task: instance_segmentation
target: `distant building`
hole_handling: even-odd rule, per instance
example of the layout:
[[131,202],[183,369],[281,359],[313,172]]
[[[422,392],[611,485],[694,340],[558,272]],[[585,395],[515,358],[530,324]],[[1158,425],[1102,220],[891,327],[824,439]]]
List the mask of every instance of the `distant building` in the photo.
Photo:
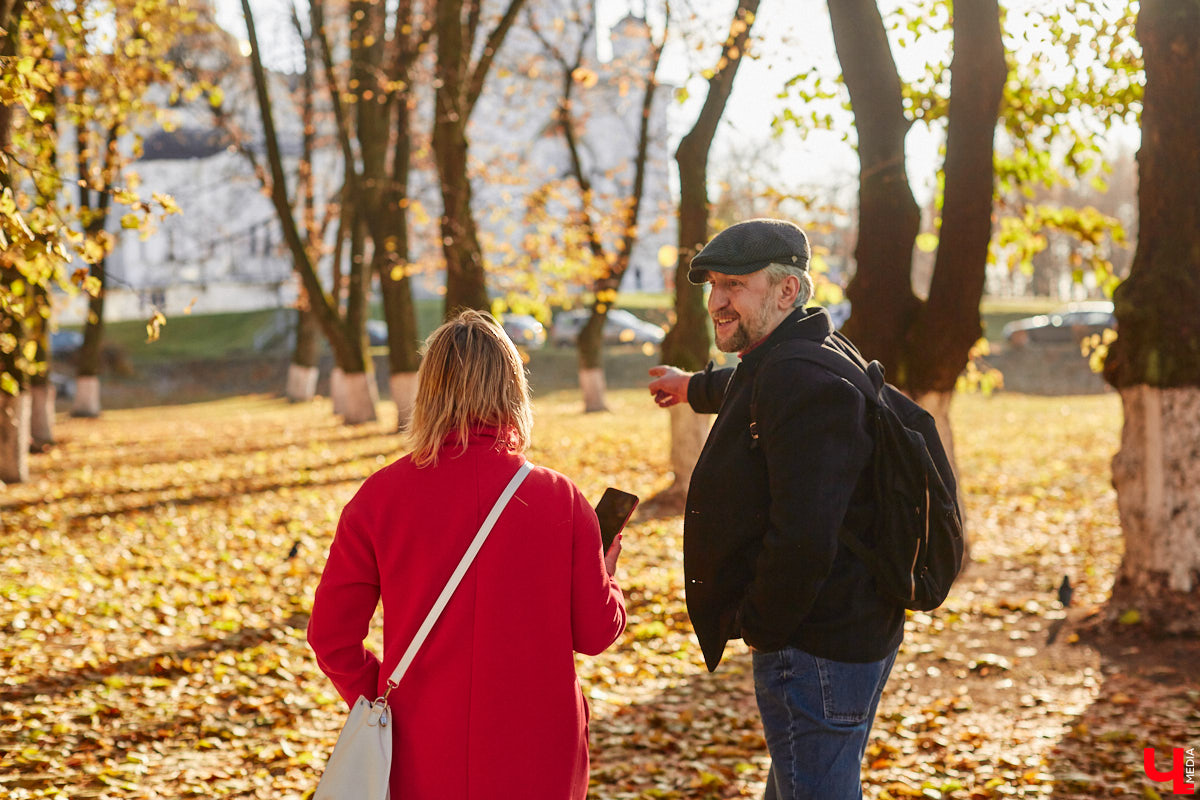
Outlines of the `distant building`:
[[[284,306],[295,302],[297,283],[274,209],[244,154],[237,151],[203,99],[177,107],[175,130],[146,132],[142,156],[135,166],[143,197],[158,192],[173,195],[184,213],[164,219],[149,237],[113,226],[119,243],[107,261],[111,287],[105,313],[109,319],[142,317],[158,308],[169,314],[189,309],[198,313]],[[570,35],[579,25],[555,26],[569,0],[532,0],[527,14],[509,34],[470,123],[471,156],[480,166],[473,183],[474,207],[489,265],[507,264],[530,240],[527,200],[545,182],[569,178],[571,159],[553,118],[562,82],[561,69],[544,55],[544,46],[528,24],[531,19],[547,37]],[[644,84],[638,62],[650,48],[647,23],[630,15],[615,26],[611,35],[612,59],[600,63],[594,33],[586,44],[585,65],[597,78],[574,86],[576,116],[582,123],[581,155],[598,194],[597,205],[604,208],[631,181]],[[657,252],[675,241],[674,207],[670,192],[666,115],[671,86],[660,86],[653,107],[648,168],[639,222],[639,236],[622,289],[660,291],[665,283]],[[410,182],[410,193],[427,212],[413,222],[412,261],[423,267],[413,283],[417,296],[437,296],[444,285],[437,221],[441,203],[435,172],[416,164]],[[273,109],[293,193],[301,132],[298,110],[287,96],[296,76],[275,74],[273,80]],[[242,84],[225,86],[225,103],[259,162],[266,163],[258,111],[243,68],[232,72]],[[341,179],[340,151],[327,130],[315,161],[319,200],[332,197]],[[423,115],[416,123],[420,136],[427,136],[431,89],[418,87]],[[232,38],[199,57],[206,58],[238,58]],[[63,322],[79,322],[86,312],[80,297],[61,311]],[[577,24],[595,29],[594,10],[585,9]],[[569,190],[564,190],[563,215],[572,202]],[[500,274],[491,289],[504,290],[505,277]]]

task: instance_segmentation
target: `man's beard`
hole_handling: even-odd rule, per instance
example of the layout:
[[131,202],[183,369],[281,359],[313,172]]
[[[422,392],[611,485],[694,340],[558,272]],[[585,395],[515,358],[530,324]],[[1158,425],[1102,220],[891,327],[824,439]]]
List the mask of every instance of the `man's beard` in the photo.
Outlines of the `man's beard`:
[[747,321],[743,316],[739,318],[735,330],[725,342],[717,341],[716,345],[721,352],[731,353],[740,352],[745,350],[765,337],[767,310],[767,304],[764,303],[753,326],[748,328]]

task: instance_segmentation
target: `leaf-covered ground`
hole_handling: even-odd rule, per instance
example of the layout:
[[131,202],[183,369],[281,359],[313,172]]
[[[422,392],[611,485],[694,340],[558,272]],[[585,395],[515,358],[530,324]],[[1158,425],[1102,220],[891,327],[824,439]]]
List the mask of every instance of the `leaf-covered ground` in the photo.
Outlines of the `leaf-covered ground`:
[[[0,797],[123,798],[249,797],[300,798],[310,791],[342,721],[342,705],[306,650],[303,629],[338,511],[364,477],[398,454],[391,419],[358,428],[340,427],[322,402],[300,407],[261,396],[184,406],[108,412],[98,421],[59,419],[59,446],[32,458],[33,481],[0,492]],[[1104,600],[1120,555],[1121,542],[1108,466],[1119,436],[1120,405],[1113,395],[1062,399],[1004,395],[957,399],[954,420],[974,561],[944,609],[914,616],[881,708],[869,754],[868,798],[1155,797],[1170,790],[1142,774],[1142,747],[1158,747],[1163,770],[1170,747],[1200,746],[1200,652],[1193,643],[1144,641],[1134,623],[1124,635],[1090,639],[1085,621]],[[718,673],[705,672],[682,602],[680,516],[642,516],[628,530],[619,575],[630,609],[629,629],[610,653],[577,662],[591,705],[594,798],[726,798],[759,796],[768,760],[754,704],[749,656],[740,644],[732,645]],[[566,472],[594,499],[611,483],[648,497],[667,486],[666,419],[640,390],[611,392],[612,413],[583,416],[573,391],[538,398],[534,461]],[[1071,608],[1062,609],[1056,593],[1065,574],[1076,588]]]

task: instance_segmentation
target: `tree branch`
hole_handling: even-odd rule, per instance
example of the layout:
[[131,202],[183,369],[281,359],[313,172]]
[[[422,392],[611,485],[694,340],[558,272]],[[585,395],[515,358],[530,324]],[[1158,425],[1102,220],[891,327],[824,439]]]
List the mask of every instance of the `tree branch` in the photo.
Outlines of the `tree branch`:
[[[469,117],[482,91],[487,74],[506,36],[516,19],[523,5],[526,0],[510,0],[509,6],[496,26],[489,35],[479,59],[474,68],[470,69],[470,77],[468,83],[465,108],[463,109],[465,116]],[[470,32],[470,40],[474,42],[474,31]]]

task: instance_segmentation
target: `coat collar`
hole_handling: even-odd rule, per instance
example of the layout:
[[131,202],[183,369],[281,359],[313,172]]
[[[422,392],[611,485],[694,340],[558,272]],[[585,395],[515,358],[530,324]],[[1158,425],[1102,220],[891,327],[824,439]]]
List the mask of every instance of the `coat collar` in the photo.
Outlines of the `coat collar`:
[[794,310],[762,341],[744,353],[741,361],[749,366],[756,366],[776,346],[786,341],[797,339],[804,339],[819,342],[824,341],[833,331],[832,321],[827,311],[821,307],[808,307]]
[[[468,429],[466,446],[483,445],[493,447],[498,450],[507,449],[513,449],[514,431],[508,427],[492,425],[477,424],[472,426]],[[456,446],[462,444],[462,439],[457,431],[450,431],[443,440],[443,446]]]

